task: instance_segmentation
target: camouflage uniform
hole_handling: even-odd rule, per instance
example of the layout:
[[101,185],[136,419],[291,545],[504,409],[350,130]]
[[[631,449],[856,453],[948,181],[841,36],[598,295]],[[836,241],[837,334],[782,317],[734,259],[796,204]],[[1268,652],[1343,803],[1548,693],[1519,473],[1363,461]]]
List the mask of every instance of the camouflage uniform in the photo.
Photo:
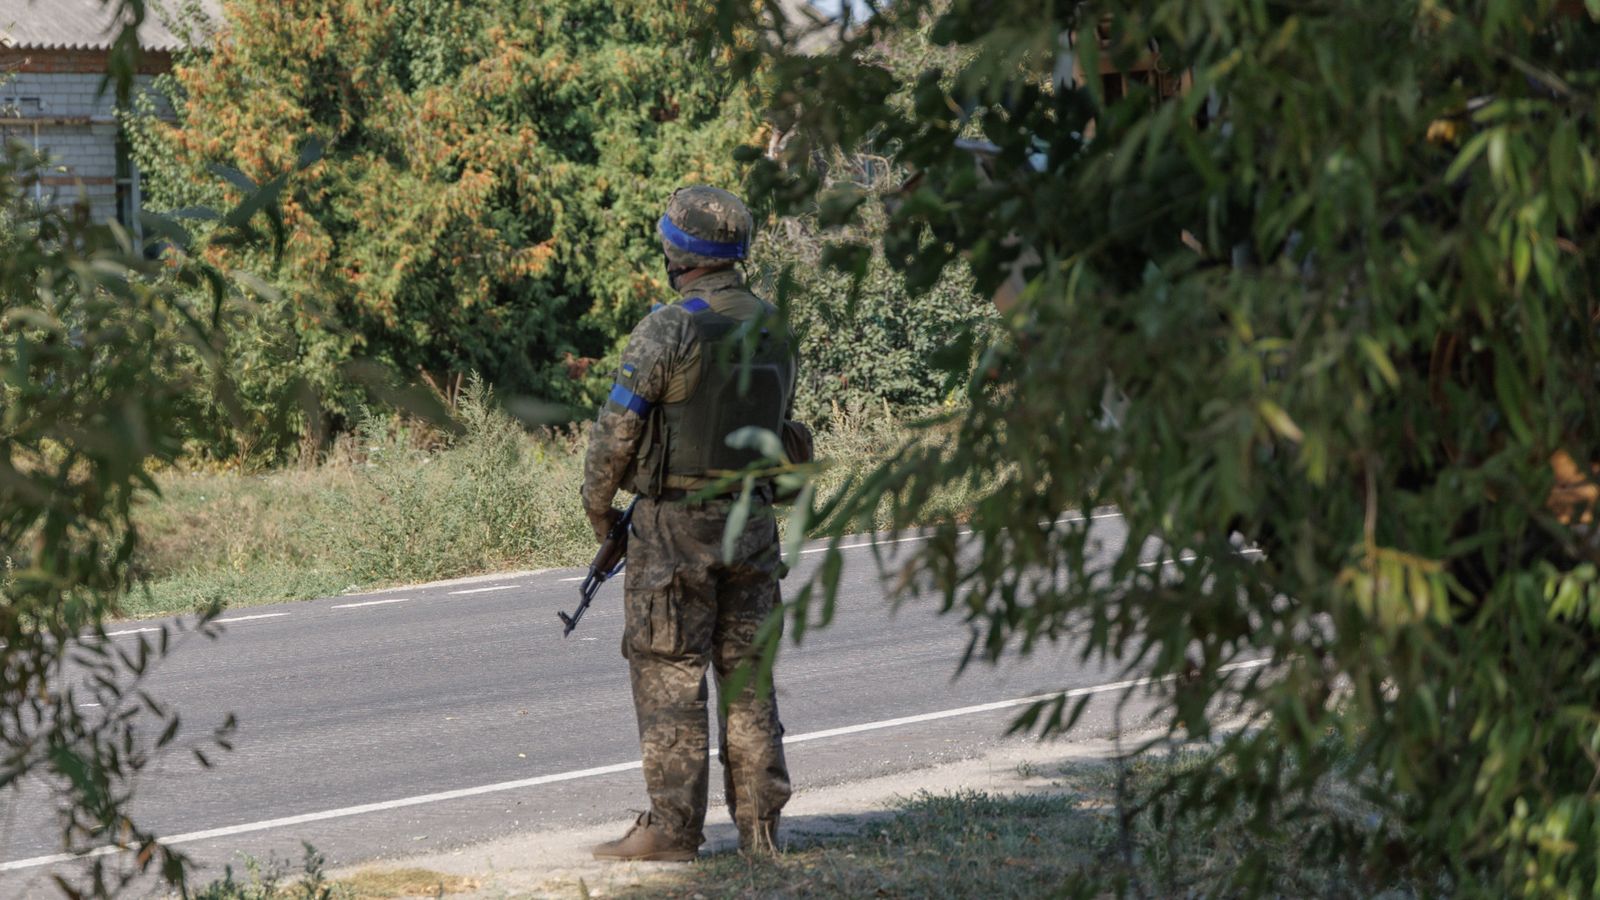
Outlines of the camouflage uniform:
[[[590,432],[581,499],[597,531],[609,524],[615,492],[626,486],[641,491],[632,520],[625,585],[625,628],[621,651],[629,663],[651,811],[639,824],[664,831],[676,847],[695,848],[702,843],[708,784],[707,666],[712,666],[718,685],[753,651],[756,630],[778,604],[778,535],[769,488],[760,490],[730,560],[723,557],[724,528],[734,500],[726,498],[689,502],[684,497],[708,482],[669,471],[655,488],[638,488],[640,456],[658,408],[692,396],[702,376],[700,339],[693,322],[696,308],[743,322],[772,313],[772,307],[746,291],[742,274],[724,267],[695,279],[681,290],[686,301],[657,308],[635,328],[625,349],[613,393]],[[728,804],[745,848],[770,847],[778,815],[791,793],[773,692],[761,698],[751,686],[729,702],[720,722],[719,750]],[[713,222],[728,218],[716,205],[723,193],[701,190],[699,211],[709,206]]]

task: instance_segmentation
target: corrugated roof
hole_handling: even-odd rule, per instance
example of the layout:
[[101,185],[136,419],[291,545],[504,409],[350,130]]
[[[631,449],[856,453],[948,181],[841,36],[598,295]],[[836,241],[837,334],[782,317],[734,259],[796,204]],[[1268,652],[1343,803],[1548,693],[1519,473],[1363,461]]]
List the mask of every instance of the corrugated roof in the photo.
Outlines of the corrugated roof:
[[[119,2],[98,0],[0,0],[0,40],[10,47],[22,49],[108,49],[115,34],[112,24]],[[185,43],[164,24],[161,13],[163,9],[177,10],[183,5],[182,0],[146,0],[146,19],[139,32],[141,46],[147,50],[176,51]],[[214,21],[220,21],[220,0],[200,0],[201,11]]]

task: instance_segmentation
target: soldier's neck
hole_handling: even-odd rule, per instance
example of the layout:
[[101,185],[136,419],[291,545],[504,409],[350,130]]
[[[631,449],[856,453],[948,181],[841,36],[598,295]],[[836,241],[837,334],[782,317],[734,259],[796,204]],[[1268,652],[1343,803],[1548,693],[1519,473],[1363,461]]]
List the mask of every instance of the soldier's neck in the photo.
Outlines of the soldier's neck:
[[715,267],[701,267],[684,272],[679,278],[678,291],[683,296],[742,284],[742,275],[737,268],[730,266],[719,266]]

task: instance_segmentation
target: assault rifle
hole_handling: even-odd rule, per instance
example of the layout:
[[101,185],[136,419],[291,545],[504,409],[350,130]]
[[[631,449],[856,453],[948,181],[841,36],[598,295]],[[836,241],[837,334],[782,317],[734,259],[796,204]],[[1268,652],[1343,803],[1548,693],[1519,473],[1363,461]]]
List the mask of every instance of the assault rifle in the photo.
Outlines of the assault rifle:
[[625,564],[629,529],[635,505],[631,503],[614,524],[594,557],[581,587],[582,601],[570,617],[564,612],[557,612],[565,627],[563,637],[568,636],[575,629],[601,585],[621,571]]

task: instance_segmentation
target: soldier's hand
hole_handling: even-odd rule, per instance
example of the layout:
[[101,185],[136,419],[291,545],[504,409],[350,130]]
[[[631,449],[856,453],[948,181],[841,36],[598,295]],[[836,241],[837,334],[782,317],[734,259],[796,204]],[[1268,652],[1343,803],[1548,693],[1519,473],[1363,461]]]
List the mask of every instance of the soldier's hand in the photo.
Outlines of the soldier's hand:
[[621,511],[610,507],[600,510],[586,510],[598,543],[603,543],[614,525],[621,518]]

